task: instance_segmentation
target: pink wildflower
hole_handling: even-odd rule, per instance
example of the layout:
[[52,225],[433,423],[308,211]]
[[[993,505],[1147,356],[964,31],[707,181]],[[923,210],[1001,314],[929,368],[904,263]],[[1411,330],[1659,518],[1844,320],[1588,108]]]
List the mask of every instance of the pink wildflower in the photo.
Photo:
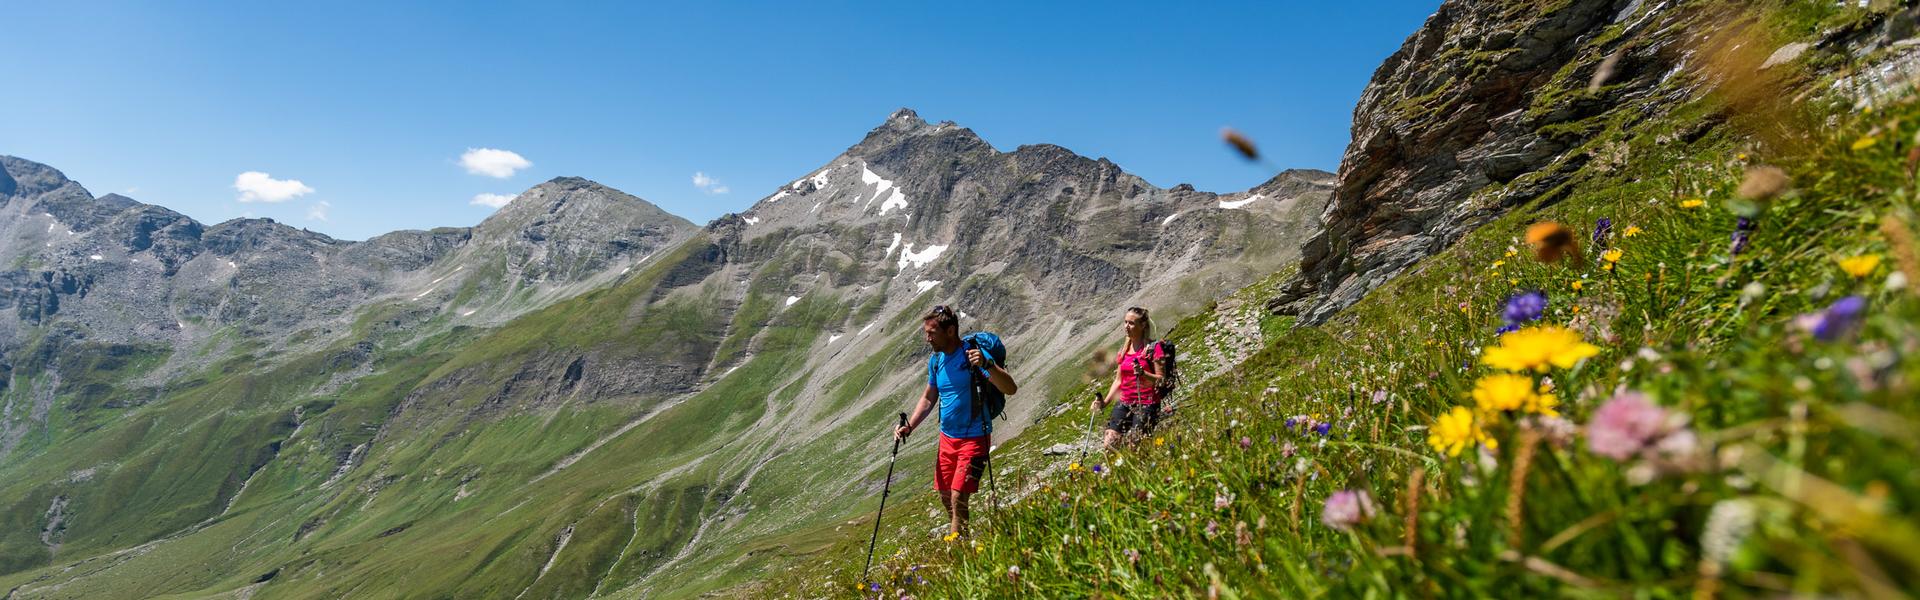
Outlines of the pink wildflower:
[[1370,517],[1375,511],[1369,494],[1364,490],[1343,490],[1333,494],[1326,500],[1321,518],[1323,524],[1335,529],[1344,531]]

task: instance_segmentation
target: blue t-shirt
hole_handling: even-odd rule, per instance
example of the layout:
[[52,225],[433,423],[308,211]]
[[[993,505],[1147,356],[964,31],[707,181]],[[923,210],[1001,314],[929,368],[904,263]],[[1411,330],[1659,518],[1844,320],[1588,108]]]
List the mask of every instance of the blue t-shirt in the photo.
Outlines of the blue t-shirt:
[[965,347],[950,353],[934,352],[930,359],[928,384],[938,391],[940,403],[940,429],[942,434],[952,438],[968,438],[989,435],[992,425],[984,419],[985,410],[976,410],[973,406],[973,393]]

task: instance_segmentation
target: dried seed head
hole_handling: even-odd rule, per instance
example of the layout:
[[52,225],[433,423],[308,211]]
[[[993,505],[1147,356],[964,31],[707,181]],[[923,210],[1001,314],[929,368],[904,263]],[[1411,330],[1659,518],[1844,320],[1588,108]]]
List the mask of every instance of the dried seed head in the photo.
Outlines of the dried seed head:
[[1259,160],[1258,152],[1251,140],[1239,132],[1230,128],[1222,128],[1221,135],[1224,141],[1238,151],[1246,160]]
[[1578,257],[1580,251],[1574,233],[1563,225],[1552,222],[1540,222],[1528,227],[1525,239],[1535,252],[1536,258],[1542,262],[1554,263],[1569,255]]
[[1596,92],[1611,78],[1622,55],[1622,51],[1616,51],[1605,58],[1596,70],[1590,81],[1588,88],[1588,92]]
[[1748,169],[1742,183],[1737,190],[1737,195],[1742,198],[1758,202],[1763,202],[1777,197],[1789,187],[1791,181],[1784,171],[1775,166],[1756,166]]

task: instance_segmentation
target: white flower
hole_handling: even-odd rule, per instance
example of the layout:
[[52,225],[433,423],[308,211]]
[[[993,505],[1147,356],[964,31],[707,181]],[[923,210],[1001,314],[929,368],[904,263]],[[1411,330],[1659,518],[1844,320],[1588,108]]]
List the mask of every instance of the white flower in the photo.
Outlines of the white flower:
[[1756,519],[1756,511],[1753,501],[1743,498],[1734,498],[1715,503],[1711,509],[1701,536],[1701,544],[1705,560],[1724,566],[1752,532]]

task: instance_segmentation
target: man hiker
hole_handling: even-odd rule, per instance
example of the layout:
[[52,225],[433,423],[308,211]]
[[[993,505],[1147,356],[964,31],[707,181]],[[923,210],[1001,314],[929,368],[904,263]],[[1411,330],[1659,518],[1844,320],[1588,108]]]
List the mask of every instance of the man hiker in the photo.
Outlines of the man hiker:
[[979,481],[989,459],[991,421],[983,407],[974,406],[973,377],[982,377],[1003,395],[1013,396],[1018,387],[1009,373],[978,349],[964,349],[958,326],[958,317],[948,306],[935,307],[923,316],[923,334],[933,353],[930,362],[928,384],[906,425],[896,429],[896,438],[905,439],[932,410],[937,399],[940,415],[940,433],[936,464],[936,488],[950,517],[950,535],[964,536],[969,515],[968,498],[978,490]]

